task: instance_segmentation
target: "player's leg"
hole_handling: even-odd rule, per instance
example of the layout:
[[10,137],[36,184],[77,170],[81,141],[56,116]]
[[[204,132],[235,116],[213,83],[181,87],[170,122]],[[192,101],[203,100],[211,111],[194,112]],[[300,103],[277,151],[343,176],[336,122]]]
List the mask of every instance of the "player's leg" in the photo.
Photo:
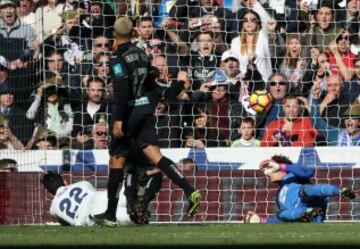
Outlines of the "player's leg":
[[340,188],[334,185],[330,184],[308,184],[303,187],[303,193],[308,197],[327,197],[338,196],[340,195],[349,199],[353,199],[356,197],[355,196],[354,192],[349,189],[345,188]]
[[113,227],[117,225],[116,220],[116,211],[118,203],[120,191],[122,187],[122,185],[124,174],[124,169],[126,161],[126,156],[128,152],[127,144],[125,138],[116,139],[112,138],[109,149],[110,156],[109,165],[109,173],[107,186],[108,202],[107,209],[105,213],[93,216],[93,219],[96,225],[102,225],[109,226]]
[[184,176],[179,170],[174,162],[161,154],[160,149],[157,145],[147,145],[143,150],[144,154],[148,157],[150,161],[165,173],[175,184],[181,188],[188,197],[189,203],[188,210],[188,214],[192,216],[196,214],[198,210],[200,203],[201,196],[199,191],[195,190],[187,181]]
[[160,170],[156,168],[152,170],[146,170],[146,168],[139,168],[137,171],[138,175],[137,182],[138,186],[137,195],[137,200],[133,205],[128,208],[133,215],[132,220],[135,224],[142,225],[149,223],[150,215],[148,208],[149,204],[154,198],[159,191],[161,187],[162,178],[162,174]]
[[135,117],[131,122],[132,126],[140,128],[136,132],[132,130],[128,134],[137,134],[132,136],[135,140],[138,147],[142,149],[142,151],[151,164],[161,169],[173,182],[175,184],[181,188],[188,197],[189,203],[188,210],[188,214],[192,216],[198,212],[201,197],[200,192],[194,189],[187,181],[183,175],[178,169],[175,163],[168,158],[164,157],[161,152],[158,143],[158,138],[156,134],[155,126],[156,118],[152,115],[145,115],[147,116]]

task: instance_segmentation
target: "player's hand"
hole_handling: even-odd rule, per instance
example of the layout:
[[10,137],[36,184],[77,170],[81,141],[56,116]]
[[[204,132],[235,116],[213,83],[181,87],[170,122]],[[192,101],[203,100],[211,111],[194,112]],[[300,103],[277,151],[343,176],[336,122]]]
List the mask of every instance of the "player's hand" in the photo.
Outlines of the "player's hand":
[[280,170],[280,167],[281,165],[272,160],[265,160],[260,163],[260,169],[266,176],[276,172]]
[[244,223],[248,224],[253,223],[261,223],[261,220],[259,216],[253,211],[247,210],[244,219]]
[[301,222],[312,222],[312,221],[314,217],[322,214],[323,213],[321,208],[314,208],[310,207],[309,209],[308,207],[300,219]]
[[123,122],[121,121],[114,121],[113,126],[112,133],[113,131],[113,136],[117,138],[120,138],[124,136],[123,129],[122,131]]

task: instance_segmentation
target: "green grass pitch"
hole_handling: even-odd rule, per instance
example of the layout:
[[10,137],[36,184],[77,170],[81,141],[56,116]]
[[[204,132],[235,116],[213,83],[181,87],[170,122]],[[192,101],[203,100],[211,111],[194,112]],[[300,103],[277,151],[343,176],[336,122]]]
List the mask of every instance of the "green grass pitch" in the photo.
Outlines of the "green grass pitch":
[[131,245],[151,245],[155,246],[174,245],[277,245],[287,246],[285,248],[293,248],[293,245],[343,245],[360,246],[360,223],[338,223],[316,224],[291,224],[201,224],[187,225],[165,224],[142,226],[123,226],[115,228],[87,227],[34,226],[0,226],[0,242],[1,246],[39,246],[51,245],[55,246],[78,245],[84,246],[89,245],[120,245],[124,246]]

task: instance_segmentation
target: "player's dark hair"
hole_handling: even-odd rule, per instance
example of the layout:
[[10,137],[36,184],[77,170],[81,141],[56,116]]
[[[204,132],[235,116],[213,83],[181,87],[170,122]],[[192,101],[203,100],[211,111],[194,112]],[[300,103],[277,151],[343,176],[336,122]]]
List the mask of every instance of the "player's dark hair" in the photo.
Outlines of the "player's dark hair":
[[275,155],[270,158],[277,163],[282,164],[293,164],[293,163],[288,157],[281,155]]
[[55,195],[58,188],[65,185],[62,177],[60,174],[53,172],[49,172],[42,176],[42,178],[41,181],[45,188],[46,189],[52,194]]
[[243,123],[247,123],[251,124],[252,127],[256,126],[255,125],[255,121],[253,117],[247,116],[248,117],[244,117],[241,122],[240,125]]

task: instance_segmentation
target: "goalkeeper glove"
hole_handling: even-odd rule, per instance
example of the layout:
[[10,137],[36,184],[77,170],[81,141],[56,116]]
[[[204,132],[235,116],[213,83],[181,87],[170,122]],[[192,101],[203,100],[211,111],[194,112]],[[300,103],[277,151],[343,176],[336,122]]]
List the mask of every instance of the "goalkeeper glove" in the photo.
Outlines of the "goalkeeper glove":
[[300,221],[303,222],[312,222],[312,221],[314,217],[322,214],[322,209],[320,208],[313,208],[309,207],[309,209],[308,207],[302,216],[301,215]]
[[261,223],[261,219],[255,212],[251,211],[247,211],[247,212],[244,218],[244,223],[248,224],[253,223]]
[[275,161],[270,160],[268,161],[267,162],[267,163],[261,165],[261,169],[266,176],[271,175],[269,174],[274,173],[280,170],[281,164],[275,162]]

